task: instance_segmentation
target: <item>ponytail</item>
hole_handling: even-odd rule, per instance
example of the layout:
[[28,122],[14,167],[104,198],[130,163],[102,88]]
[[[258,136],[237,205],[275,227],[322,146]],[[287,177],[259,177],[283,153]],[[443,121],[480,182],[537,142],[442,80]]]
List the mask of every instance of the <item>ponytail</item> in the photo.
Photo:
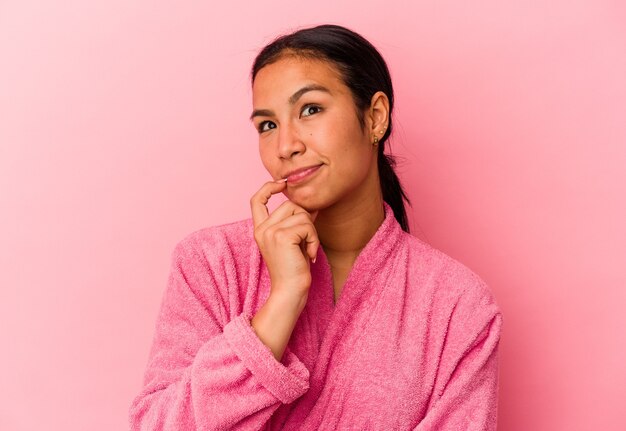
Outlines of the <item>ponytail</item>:
[[393,210],[394,216],[404,231],[409,232],[408,218],[404,204],[404,200],[411,205],[409,200],[394,169],[396,165],[396,161],[394,157],[390,155],[384,154],[382,144],[378,156],[378,168],[383,199]]

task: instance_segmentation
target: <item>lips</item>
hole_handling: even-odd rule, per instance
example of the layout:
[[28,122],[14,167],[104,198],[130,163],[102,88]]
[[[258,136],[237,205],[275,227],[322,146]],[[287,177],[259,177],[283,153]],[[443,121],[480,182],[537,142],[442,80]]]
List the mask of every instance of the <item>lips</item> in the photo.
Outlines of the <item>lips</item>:
[[297,183],[301,182],[317,171],[322,165],[320,163],[319,165],[315,165],[302,168],[291,171],[286,175],[287,181],[289,183]]

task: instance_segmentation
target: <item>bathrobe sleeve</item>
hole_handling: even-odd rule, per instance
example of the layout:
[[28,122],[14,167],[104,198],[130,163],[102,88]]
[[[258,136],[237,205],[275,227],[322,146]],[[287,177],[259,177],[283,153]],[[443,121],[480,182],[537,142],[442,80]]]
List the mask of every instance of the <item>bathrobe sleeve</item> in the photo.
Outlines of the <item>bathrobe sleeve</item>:
[[448,323],[438,376],[435,385],[429,410],[414,431],[459,431],[495,431],[497,424],[498,390],[498,355],[502,316],[492,294],[483,282],[479,281],[475,286],[468,288],[455,304],[450,316]]
[[228,317],[239,307],[234,304],[236,296],[229,292],[219,270],[211,267],[199,252],[188,245],[189,241],[180,241],[172,254],[172,263],[166,289],[158,315],[155,332],[141,391],[133,400],[129,412],[131,430],[263,430],[267,421],[280,405],[291,403],[309,389],[309,371],[288,347],[285,351],[281,361],[277,361],[270,350],[256,335],[250,324],[250,315],[244,312]]

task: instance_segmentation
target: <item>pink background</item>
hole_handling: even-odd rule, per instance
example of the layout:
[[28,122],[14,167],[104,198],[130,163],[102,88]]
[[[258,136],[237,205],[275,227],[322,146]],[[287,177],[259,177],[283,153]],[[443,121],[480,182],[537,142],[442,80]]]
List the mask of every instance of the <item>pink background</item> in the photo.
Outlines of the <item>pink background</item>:
[[342,24],[362,33],[380,49],[390,65],[397,96],[396,127],[392,148],[402,159],[400,174],[415,205],[410,213],[415,234],[471,267],[489,283],[502,309],[499,430],[623,430],[626,419],[626,222],[626,13],[622,2],[598,0],[531,2],[385,2],[345,1],[197,2],[0,0],[0,310],[0,430],[126,430],[128,405],[139,390],[174,244],[195,229],[249,217],[249,197],[268,177],[259,160],[255,130],[247,120],[252,105],[248,74],[254,54],[270,39],[288,29],[326,22]]

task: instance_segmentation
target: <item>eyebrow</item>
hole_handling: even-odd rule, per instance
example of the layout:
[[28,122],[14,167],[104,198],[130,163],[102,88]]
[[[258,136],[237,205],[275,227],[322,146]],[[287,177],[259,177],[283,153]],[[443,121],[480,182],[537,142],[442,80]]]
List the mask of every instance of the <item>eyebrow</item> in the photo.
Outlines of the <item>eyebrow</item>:
[[[308,92],[313,91],[320,91],[325,92],[331,94],[331,91],[325,87],[317,84],[313,84],[302,87],[298,90],[289,97],[288,101],[290,105],[294,105],[299,99],[303,95]],[[252,120],[257,116],[273,116],[274,112],[270,110],[264,109],[258,109],[253,111],[249,119]]]

